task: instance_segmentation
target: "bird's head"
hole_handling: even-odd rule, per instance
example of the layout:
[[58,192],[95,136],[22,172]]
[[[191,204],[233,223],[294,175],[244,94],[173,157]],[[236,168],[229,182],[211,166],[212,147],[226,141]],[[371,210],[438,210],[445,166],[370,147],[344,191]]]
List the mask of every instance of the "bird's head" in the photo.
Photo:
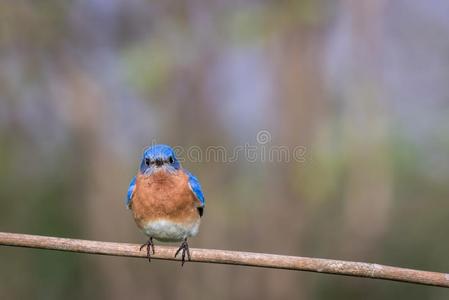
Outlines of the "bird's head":
[[170,146],[166,145],[154,145],[144,150],[143,156],[141,164],[140,169],[141,174],[149,175],[156,171],[163,170],[170,172],[173,172],[180,169],[181,167],[180,163],[176,156],[174,150]]

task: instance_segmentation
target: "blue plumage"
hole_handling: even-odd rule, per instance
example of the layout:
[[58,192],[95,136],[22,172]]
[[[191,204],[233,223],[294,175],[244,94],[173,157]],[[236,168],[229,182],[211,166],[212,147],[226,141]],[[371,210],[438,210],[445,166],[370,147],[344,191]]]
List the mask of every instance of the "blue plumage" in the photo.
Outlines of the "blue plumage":
[[141,174],[150,174],[155,171],[158,166],[164,165],[169,172],[173,172],[180,169],[181,167],[179,160],[176,157],[174,150],[170,146],[166,145],[155,145],[148,148],[144,150],[143,157],[141,162],[140,169]]
[[200,202],[202,207],[204,207],[205,203],[204,195],[203,194],[199,180],[187,170],[184,170],[189,177],[189,186],[192,191]]
[[134,176],[131,181],[129,185],[129,187],[127,193],[126,202],[126,206],[129,208],[135,188],[136,184],[136,176]]

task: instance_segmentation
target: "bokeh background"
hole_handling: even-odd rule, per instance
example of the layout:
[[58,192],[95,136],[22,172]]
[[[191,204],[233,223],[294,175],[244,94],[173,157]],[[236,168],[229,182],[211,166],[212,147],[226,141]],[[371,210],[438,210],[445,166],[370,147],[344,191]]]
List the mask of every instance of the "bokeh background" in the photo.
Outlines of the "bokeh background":
[[[0,2],[0,231],[4,231],[110,241],[142,243],[147,239],[136,227],[123,201],[130,178],[136,173],[143,147],[154,142],[186,147],[222,146],[229,150],[242,144],[255,144],[258,131],[267,129],[271,135],[270,145],[306,148],[305,161],[249,161],[243,157],[236,162],[204,161],[183,164],[201,179],[208,204],[199,236],[191,240],[191,247],[217,248],[373,262],[444,272],[449,272],[449,2],[412,0],[280,1],[249,0],[215,1],[76,0],[8,1]],[[181,269],[178,263],[132,259],[2,247],[0,251],[0,299],[290,299],[448,299],[447,291],[438,288],[329,275],[191,263]]]

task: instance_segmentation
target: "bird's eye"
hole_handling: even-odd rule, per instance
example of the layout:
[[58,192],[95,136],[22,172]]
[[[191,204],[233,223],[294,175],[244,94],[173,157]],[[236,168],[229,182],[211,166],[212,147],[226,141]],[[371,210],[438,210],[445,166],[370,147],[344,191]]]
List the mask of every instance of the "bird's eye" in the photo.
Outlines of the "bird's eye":
[[174,160],[172,156],[170,156],[169,159],[169,163],[172,164],[174,163]]
[[149,160],[151,159],[147,158],[145,160],[145,164],[148,166],[150,166],[151,161]]

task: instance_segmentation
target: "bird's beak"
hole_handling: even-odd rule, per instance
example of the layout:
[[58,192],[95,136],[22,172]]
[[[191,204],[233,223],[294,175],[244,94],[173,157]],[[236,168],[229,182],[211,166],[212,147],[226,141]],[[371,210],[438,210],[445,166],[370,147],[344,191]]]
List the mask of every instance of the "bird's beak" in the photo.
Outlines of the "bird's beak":
[[163,164],[163,160],[159,159],[156,159],[155,163],[157,167],[161,167]]

